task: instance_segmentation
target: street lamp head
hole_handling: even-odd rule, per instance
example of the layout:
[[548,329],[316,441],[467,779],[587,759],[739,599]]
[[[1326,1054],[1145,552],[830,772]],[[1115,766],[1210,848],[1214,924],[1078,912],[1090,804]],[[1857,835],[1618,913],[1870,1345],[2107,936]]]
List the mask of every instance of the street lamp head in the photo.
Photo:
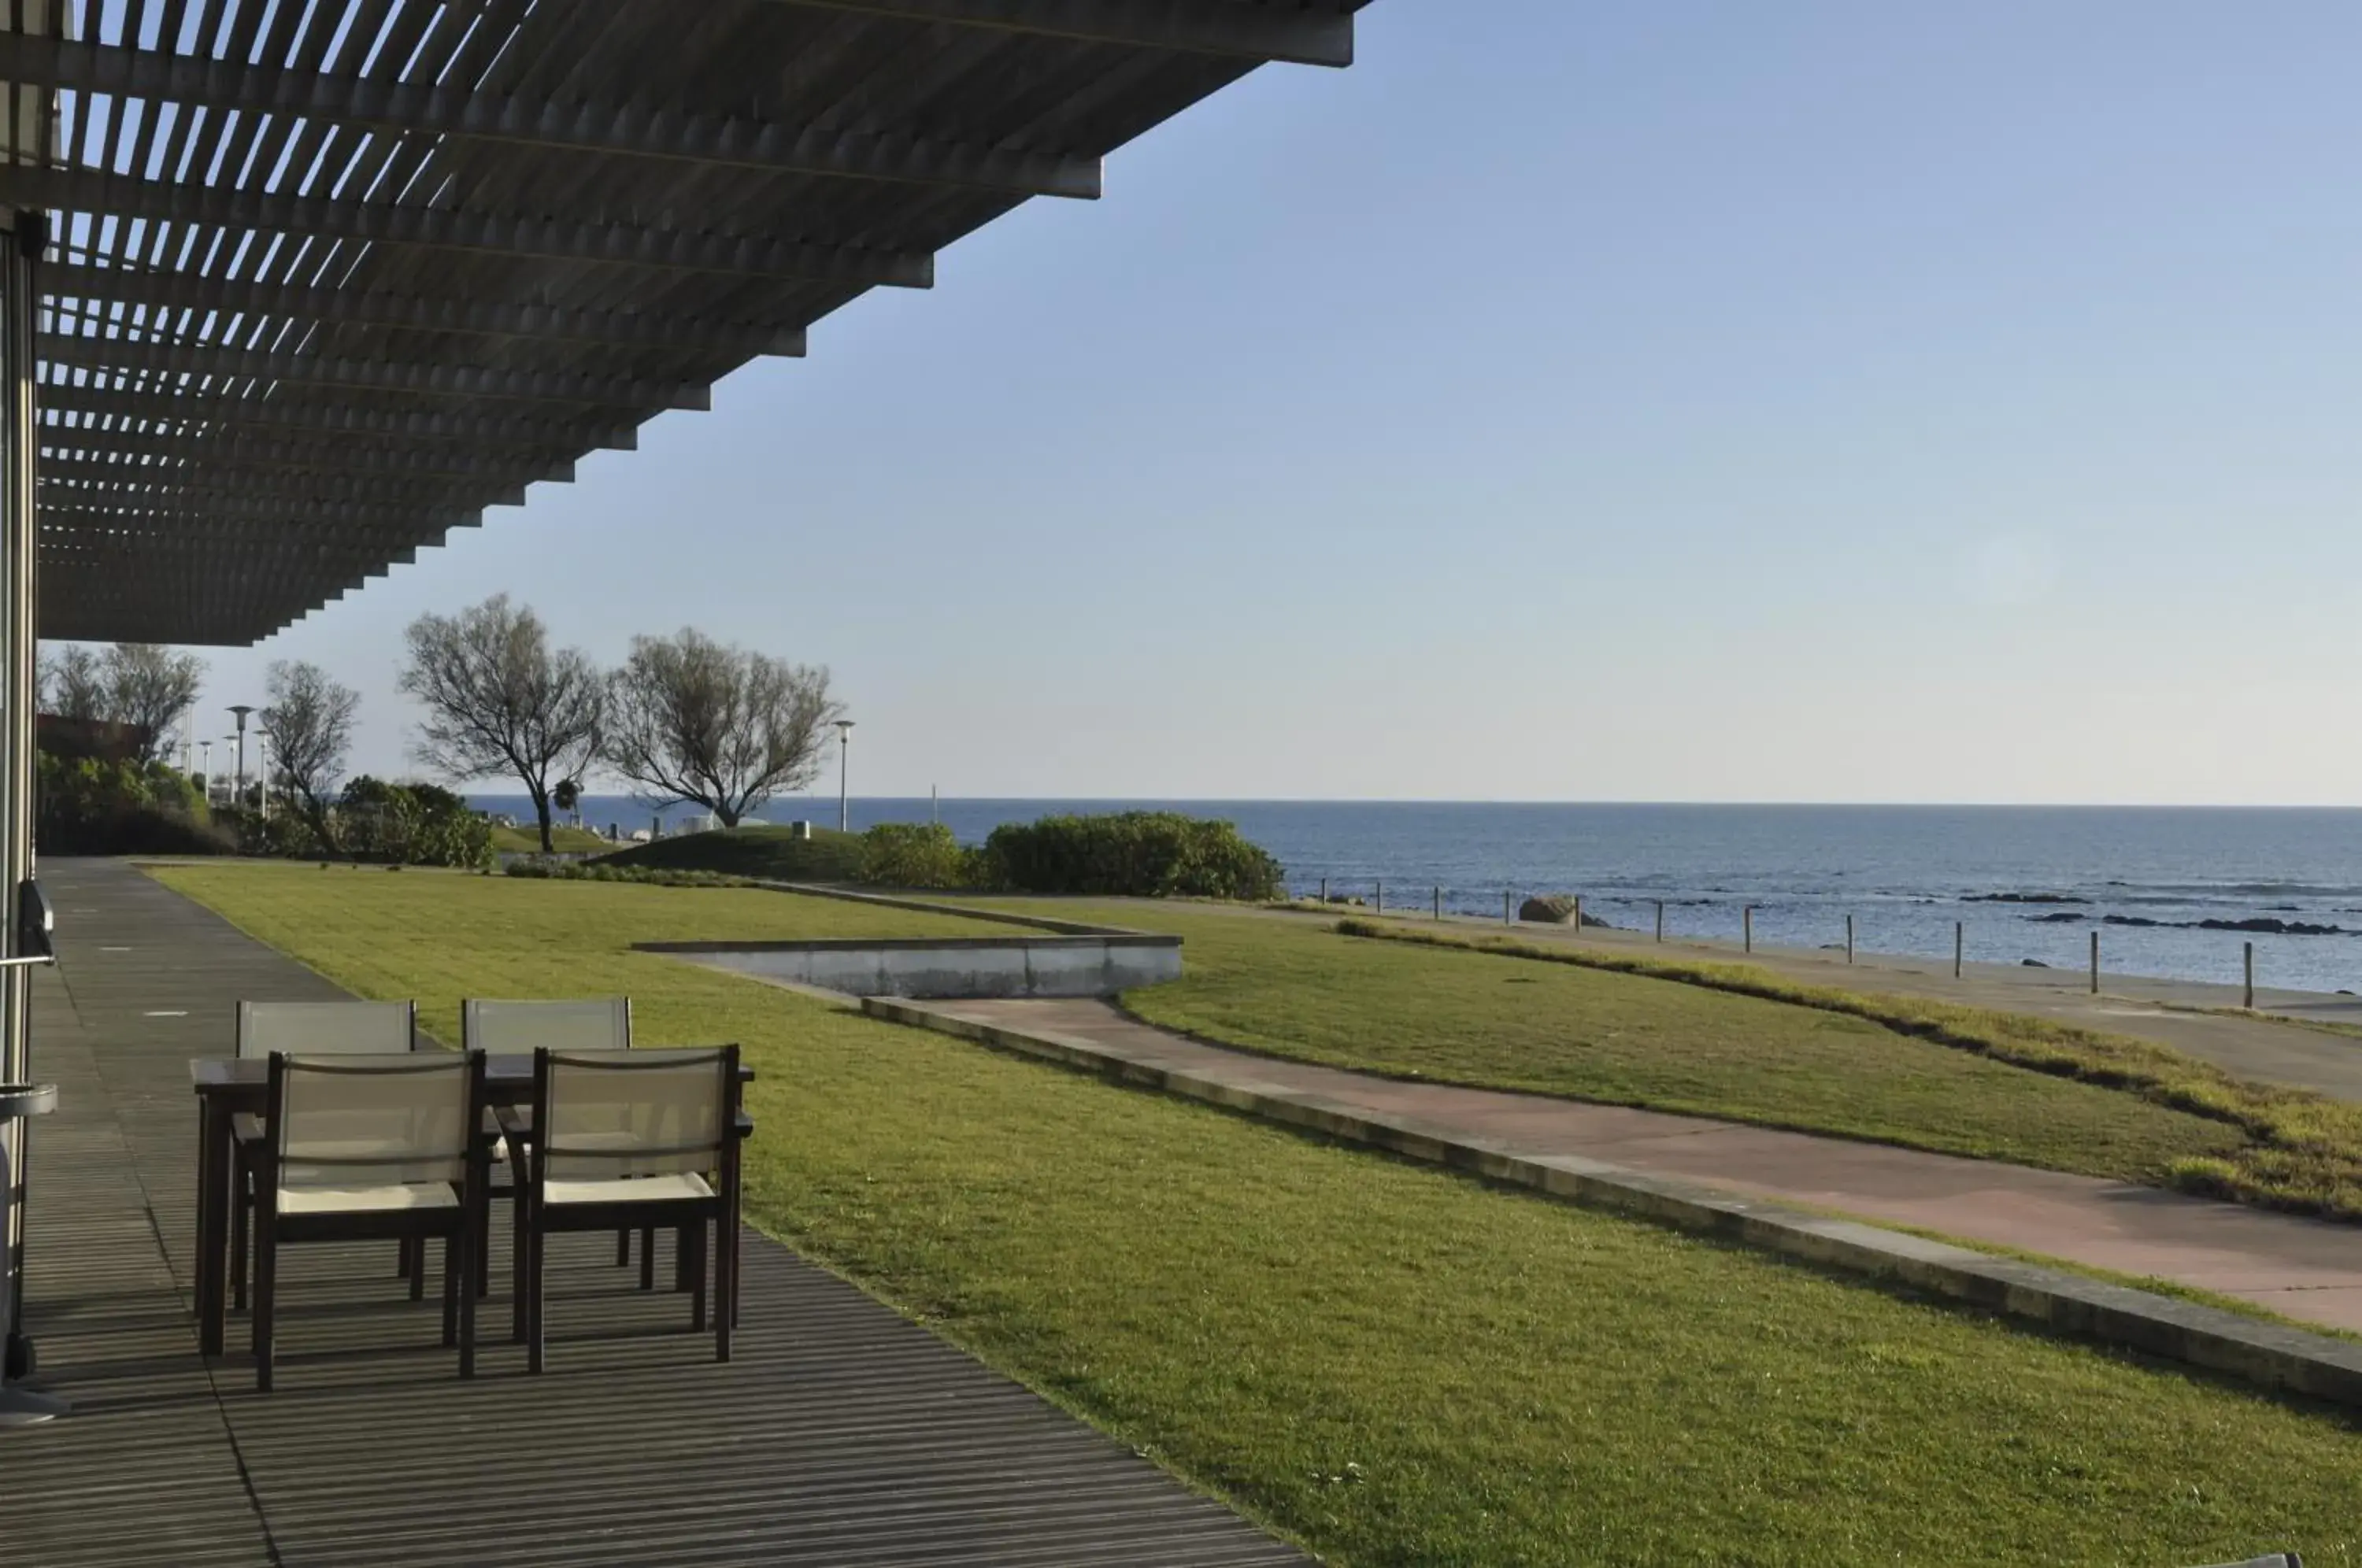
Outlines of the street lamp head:
[[238,732],[243,733],[247,726],[248,716],[256,710],[252,705],[241,704],[231,705],[228,709],[237,718]]
[[847,719],[839,719],[834,722],[842,739],[855,725],[855,721]]

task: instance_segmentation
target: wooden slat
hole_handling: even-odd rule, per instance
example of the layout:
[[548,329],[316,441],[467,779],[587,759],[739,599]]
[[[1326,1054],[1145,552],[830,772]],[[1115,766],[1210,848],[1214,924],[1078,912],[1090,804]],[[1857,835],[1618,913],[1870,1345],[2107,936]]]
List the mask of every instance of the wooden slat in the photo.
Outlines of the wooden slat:
[[534,1380],[506,1337],[506,1220],[500,1220],[480,1377],[458,1382],[434,1299],[414,1307],[393,1275],[391,1245],[298,1247],[285,1255],[277,1393],[255,1396],[236,1316],[230,1354],[209,1366],[196,1354],[192,1305],[194,1142],[187,1060],[229,1049],[238,998],[329,999],[342,994],[326,981],[119,863],[51,860],[43,879],[58,910],[63,963],[40,987],[34,1049],[39,1075],[61,1082],[64,1104],[33,1135],[28,1325],[40,1346],[42,1384],[77,1402],[72,1419],[0,1438],[0,1559],[52,1568],[113,1568],[113,1564],[578,1565],[683,1563],[1254,1565],[1306,1561],[1123,1449],[772,1242],[748,1234],[745,1319],[732,1364],[714,1364],[710,1337],[689,1333],[685,1297],[639,1292],[605,1236],[558,1238],[550,1285],[551,1371]]

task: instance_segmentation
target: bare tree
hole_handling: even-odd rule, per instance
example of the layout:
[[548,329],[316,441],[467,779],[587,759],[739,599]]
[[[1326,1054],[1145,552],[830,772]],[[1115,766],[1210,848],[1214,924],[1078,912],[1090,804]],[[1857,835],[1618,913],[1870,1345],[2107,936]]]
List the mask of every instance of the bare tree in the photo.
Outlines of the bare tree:
[[273,763],[274,783],[293,801],[324,848],[333,845],[327,812],[333,789],[346,764],[359,698],[359,692],[334,680],[319,666],[307,662],[274,661],[266,671],[269,704],[259,712],[259,726]]
[[520,778],[536,811],[542,850],[552,851],[551,790],[556,781],[574,776],[598,749],[605,687],[598,671],[579,649],[552,650],[544,626],[533,611],[502,594],[451,616],[422,615],[406,630],[411,658],[399,684],[427,710],[412,753],[420,762],[457,781],[508,774]]
[[827,668],[794,665],[746,649],[719,644],[690,628],[671,638],[637,637],[625,665],[609,678],[609,722],[603,755],[608,764],[656,803],[678,801],[701,805],[732,828],[776,794],[803,787],[818,771],[825,729],[844,711],[830,695]]
[[108,706],[108,695],[99,656],[84,645],[68,644],[40,657],[38,677],[39,701],[43,710],[67,719],[87,722],[103,718]]
[[152,645],[116,644],[95,660],[104,691],[101,717],[128,726],[136,734],[140,760],[153,762],[168,753],[173,730],[196,701],[207,667],[201,657]]

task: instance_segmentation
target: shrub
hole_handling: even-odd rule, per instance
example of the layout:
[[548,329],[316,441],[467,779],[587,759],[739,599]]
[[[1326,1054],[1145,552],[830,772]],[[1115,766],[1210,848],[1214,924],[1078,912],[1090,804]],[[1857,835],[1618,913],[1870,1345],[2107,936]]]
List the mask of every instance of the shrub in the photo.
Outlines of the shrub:
[[251,856],[309,857],[334,846],[323,845],[313,825],[292,811],[280,810],[266,818],[258,812],[228,808],[218,818],[225,829],[235,834],[238,852]]
[[1281,885],[1282,867],[1268,853],[1242,838],[1231,822],[1197,819],[1176,812],[1137,812],[1109,814],[1051,816],[1029,824],[1006,824],[990,834],[983,853],[983,878],[992,884],[1024,892],[1151,897],[1190,896],[1260,901],[1275,898]]
[[877,823],[862,835],[859,879],[867,884],[912,889],[957,889],[976,885],[981,869],[978,853],[960,846],[950,829],[938,823]]
[[186,778],[166,765],[94,757],[65,757],[44,752],[39,759],[36,834],[39,849],[50,854],[229,854],[236,850],[235,838],[209,822],[203,801]]
[[341,794],[335,818],[343,852],[358,859],[396,864],[478,867],[489,865],[492,857],[491,823],[452,791],[427,783],[394,784],[364,775],[349,780]]

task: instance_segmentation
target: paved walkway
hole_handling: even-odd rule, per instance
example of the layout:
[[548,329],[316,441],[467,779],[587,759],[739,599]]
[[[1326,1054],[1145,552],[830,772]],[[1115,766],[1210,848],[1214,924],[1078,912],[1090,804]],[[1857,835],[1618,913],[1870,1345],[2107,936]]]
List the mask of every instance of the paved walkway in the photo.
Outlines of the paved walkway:
[[192,1309],[194,1119],[187,1061],[233,1048],[235,1000],[337,999],[330,983],[121,864],[50,860],[42,878],[58,908],[62,964],[39,984],[35,1065],[64,1102],[32,1135],[28,1323],[40,1348],[40,1383],[75,1402],[71,1419],[0,1436],[0,1561],[14,1568],[313,1568],[316,1565],[737,1565],[785,1563],[1257,1567],[1306,1560],[1100,1434],[774,1242],[748,1235],[744,1321],[732,1364],[718,1364],[677,1294],[638,1292],[604,1235],[552,1245],[551,1371],[533,1378],[505,1335],[506,1225],[500,1221],[480,1376],[462,1384],[439,1341],[438,1305],[412,1306],[392,1271],[391,1244],[294,1248],[285,1264],[278,1393],[258,1397],[233,1319],[233,1353],[210,1364],[197,1353]]
[[[1658,944],[1646,933],[1560,927],[1447,915],[1439,925],[1451,934],[1473,937],[1511,935],[1526,943],[1571,944],[1620,955],[1757,965],[1798,982],[1859,991],[1917,997],[2024,1013],[2155,1041],[2257,1080],[2313,1089],[2362,1102],[2362,1036],[2307,1026],[2319,1021],[2362,1027],[2362,998],[2290,990],[2257,990],[2258,1016],[2234,1016],[2242,1002],[2240,988],[2103,974],[2101,995],[2091,995],[2085,971],[1970,963],[1955,980],[1948,960],[1861,952],[1850,966],[1838,952],[1758,945],[1749,955],[1738,944],[1679,938]],[[1330,918],[1317,914],[1206,905],[1187,912],[1299,922]],[[1437,929],[1439,923],[1419,913],[1388,912],[1412,930]],[[1336,915],[1367,916],[1368,911],[1341,907]],[[993,901],[1019,908],[1030,900],[1003,898]],[[1044,900],[1045,909],[1068,900]]]
[[1399,1081],[1222,1049],[1142,1024],[1096,1000],[932,1002],[933,1010],[1080,1042],[1128,1061],[1215,1079],[1242,1088],[1298,1094],[1499,1142],[1527,1154],[1577,1155],[1877,1221],[1924,1228],[1958,1239],[2003,1245],[2131,1275],[2157,1277],[2256,1303],[2293,1319],[2362,1332],[2362,1226],[2334,1225],[2099,1179],[1702,1119],[1512,1093]]

